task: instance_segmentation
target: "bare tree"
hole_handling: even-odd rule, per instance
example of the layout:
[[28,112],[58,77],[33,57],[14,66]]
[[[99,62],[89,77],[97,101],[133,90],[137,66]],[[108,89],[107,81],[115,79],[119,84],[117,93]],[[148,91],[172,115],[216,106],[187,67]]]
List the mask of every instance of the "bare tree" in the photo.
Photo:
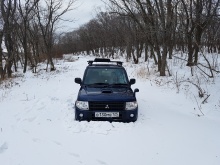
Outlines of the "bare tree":
[[[30,53],[30,51],[28,51],[28,28],[30,21],[34,16],[33,14],[30,14],[36,6],[39,1],[40,0],[25,0],[24,4],[22,4],[21,0],[19,0],[19,6],[18,10],[20,14],[21,18],[21,22],[20,26],[21,36],[22,37],[21,40],[23,46],[24,56],[24,66],[23,71],[25,74],[27,67],[28,53]],[[33,63],[30,57],[30,62]]]
[[[156,4],[156,6],[161,26],[162,32],[161,30],[162,36],[162,50],[163,48],[162,56],[160,72],[160,76],[164,76],[167,74],[165,73],[167,62],[166,64],[167,59],[167,56],[169,44],[171,41],[171,36],[172,18],[172,0],[167,0],[166,3],[162,0],[159,0]],[[164,8],[165,7],[167,8]]]
[[[4,76],[3,71],[3,52],[2,48],[3,34],[3,21],[2,16],[0,11],[0,75],[2,80]],[[1,4],[3,2],[0,2],[0,6]]]
[[13,64],[14,60],[14,42],[13,38],[15,27],[15,14],[17,7],[16,0],[2,0],[1,3],[1,10],[2,16],[4,23],[4,33],[5,43],[8,53],[8,57],[6,61],[6,68],[8,76],[9,77],[11,77],[12,72],[11,68]]
[[51,71],[55,70],[55,69],[52,57],[52,51],[54,44],[54,35],[56,28],[56,23],[60,20],[62,15],[71,10],[72,10],[71,7],[76,0],[69,0],[67,4],[66,3],[64,8],[64,2],[66,1],[54,0],[44,0],[44,2],[45,4],[41,6],[38,4],[36,10],[38,21],[41,31],[43,39],[44,44],[45,44],[47,56],[47,67],[48,69],[48,64],[50,64],[50,69]]
[[184,11],[182,23],[184,27],[185,31],[186,40],[188,49],[188,61],[187,66],[192,66],[197,64],[198,58],[199,47],[201,44],[201,39],[202,35],[205,30],[209,25],[213,17],[217,14],[217,10],[219,6],[220,0],[215,1],[211,0],[195,0],[197,1],[191,0],[181,0],[181,3]]
[[[148,0],[144,1],[136,0],[128,1],[130,0],[122,0],[118,1],[114,0],[109,0],[112,6],[111,5],[111,10],[112,10],[120,15],[125,15],[130,17],[136,22],[139,27],[139,31],[142,30],[145,37],[146,43],[151,45],[150,46],[156,51],[157,55],[158,63],[158,71],[160,71],[160,76],[165,76],[166,60],[168,51],[172,51],[171,50],[167,48],[170,47],[171,39],[171,33],[172,21],[173,13],[172,15],[173,7],[172,0],[168,0],[165,2],[161,0],[156,0],[152,1]],[[138,43],[136,47],[137,49],[140,43]],[[162,47],[162,51],[161,53],[161,49]]]

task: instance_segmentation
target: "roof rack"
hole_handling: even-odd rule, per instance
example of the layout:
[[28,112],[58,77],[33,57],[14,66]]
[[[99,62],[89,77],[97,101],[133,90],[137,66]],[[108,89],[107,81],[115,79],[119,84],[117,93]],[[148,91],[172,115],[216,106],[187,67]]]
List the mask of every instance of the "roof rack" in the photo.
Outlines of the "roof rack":
[[117,63],[117,65],[122,66],[122,63],[124,62],[118,61],[111,61],[110,59],[104,58],[96,58],[92,61],[93,60],[87,61],[89,65],[92,65],[94,61],[95,62],[104,62],[107,63],[105,62],[110,63]]

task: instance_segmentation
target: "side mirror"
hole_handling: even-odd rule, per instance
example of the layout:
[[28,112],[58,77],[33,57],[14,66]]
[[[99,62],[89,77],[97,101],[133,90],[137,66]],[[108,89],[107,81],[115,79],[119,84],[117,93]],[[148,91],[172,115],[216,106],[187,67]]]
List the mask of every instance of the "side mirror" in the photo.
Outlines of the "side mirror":
[[134,88],[134,93],[139,92],[139,89],[137,87],[135,90]]
[[83,83],[82,82],[81,78],[75,78],[75,83],[79,84]]
[[134,96],[136,96],[136,92],[139,92],[139,89],[137,88],[135,89],[134,90]]
[[136,83],[136,80],[134,79],[130,79],[129,84],[132,85]]

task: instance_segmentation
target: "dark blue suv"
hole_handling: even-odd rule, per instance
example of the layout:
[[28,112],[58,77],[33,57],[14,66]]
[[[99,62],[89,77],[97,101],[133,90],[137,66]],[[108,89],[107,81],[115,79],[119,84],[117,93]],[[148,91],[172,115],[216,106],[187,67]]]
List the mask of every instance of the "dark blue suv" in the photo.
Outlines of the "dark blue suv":
[[94,61],[88,61],[88,65],[84,73],[83,79],[79,78],[75,78],[75,82],[81,85],[75,105],[75,119],[79,121],[86,120],[88,121],[93,120],[112,121],[133,122],[137,120],[138,116],[138,106],[137,101],[135,96],[136,92],[139,92],[139,89],[132,90],[130,85],[135,84],[135,79],[128,80],[128,77],[126,71],[122,65],[122,62],[118,61],[112,61],[109,59],[96,58]]

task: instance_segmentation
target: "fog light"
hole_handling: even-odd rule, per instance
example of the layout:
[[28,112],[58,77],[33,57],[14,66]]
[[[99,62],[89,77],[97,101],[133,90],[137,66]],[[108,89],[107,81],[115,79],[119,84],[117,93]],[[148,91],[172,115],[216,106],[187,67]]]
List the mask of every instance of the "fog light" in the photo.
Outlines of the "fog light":
[[79,115],[82,119],[83,115],[81,112]]
[[131,115],[129,116],[133,118],[134,116],[134,114],[129,114]]

